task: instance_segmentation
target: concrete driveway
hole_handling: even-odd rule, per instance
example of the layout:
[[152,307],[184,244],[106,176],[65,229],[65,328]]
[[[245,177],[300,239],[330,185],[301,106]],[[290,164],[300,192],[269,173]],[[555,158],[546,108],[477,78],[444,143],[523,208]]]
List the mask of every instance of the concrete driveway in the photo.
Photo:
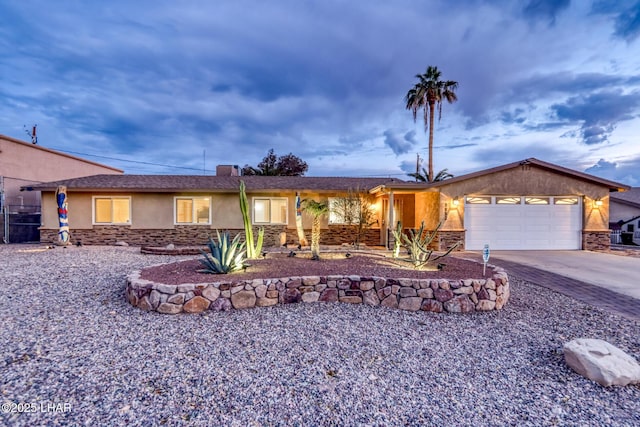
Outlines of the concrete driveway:
[[640,258],[587,251],[492,251],[489,262],[498,265],[500,259],[541,269],[597,286],[605,287],[613,291],[640,299]]

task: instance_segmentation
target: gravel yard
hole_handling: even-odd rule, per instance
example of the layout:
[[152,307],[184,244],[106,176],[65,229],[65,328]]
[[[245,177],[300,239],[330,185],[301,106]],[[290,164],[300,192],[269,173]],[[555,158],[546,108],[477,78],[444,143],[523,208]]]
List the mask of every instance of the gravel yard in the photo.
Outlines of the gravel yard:
[[0,425],[295,425],[640,425],[640,386],[604,388],[575,374],[563,363],[562,343],[578,337],[603,338],[640,360],[640,324],[511,277],[511,299],[502,311],[461,315],[410,312],[362,305],[312,303],[193,315],[172,316],[145,312],[129,305],[123,294],[127,272],[154,264],[192,258],[142,255],[137,248],[109,247],[75,247],[42,250],[40,245],[0,245],[0,402]]

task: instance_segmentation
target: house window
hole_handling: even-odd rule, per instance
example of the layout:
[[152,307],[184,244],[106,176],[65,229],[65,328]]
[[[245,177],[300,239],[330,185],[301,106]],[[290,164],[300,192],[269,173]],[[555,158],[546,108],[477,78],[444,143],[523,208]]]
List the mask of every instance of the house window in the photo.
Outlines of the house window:
[[553,202],[557,205],[573,205],[578,204],[578,198],[576,197],[555,197]]
[[549,203],[549,198],[541,197],[525,197],[525,204],[532,205],[548,205]]
[[627,224],[627,231],[630,232],[634,232],[634,224]]
[[482,196],[478,197],[472,196],[467,196],[466,199],[466,203],[469,204],[491,204],[491,197],[489,196]]
[[510,196],[506,197],[496,197],[496,204],[509,204],[507,205],[521,204],[521,197],[517,197]]
[[354,224],[359,221],[360,199],[338,198],[329,197],[328,201],[329,207],[329,224]]
[[210,207],[210,197],[175,197],[175,224],[211,224]]
[[253,224],[287,224],[287,211],[288,204],[286,198],[253,198]]
[[106,196],[104,197],[93,197],[93,224],[131,224],[131,197],[116,197]]

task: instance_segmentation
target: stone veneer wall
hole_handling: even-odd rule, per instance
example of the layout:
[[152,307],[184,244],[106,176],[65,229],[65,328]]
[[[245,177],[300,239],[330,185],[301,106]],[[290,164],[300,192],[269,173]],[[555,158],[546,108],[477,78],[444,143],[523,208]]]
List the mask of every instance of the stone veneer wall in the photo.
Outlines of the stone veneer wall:
[[[71,243],[81,242],[86,245],[112,245],[122,240],[133,246],[164,246],[172,243],[176,245],[203,245],[207,243],[209,236],[215,237],[215,230],[207,227],[192,225],[178,225],[171,229],[134,229],[129,226],[114,225],[96,226],[92,229],[71,229]],[[321,245],[336,245],[353,242],[354,231],[348,226],[330,226],[328,230],[323,230],[321,237]],[[287,243],[297,243],[297,233],[295,229],[291,230],[284,225],[265,225],[264,246],[280,246],[280,234],[286,232]],[[53,243],[57,241],[58,235],[58,230],[46,229],[40,229],[40,242],[45,243]],[[380,236],[378,229],[370,229],[363,239],[365,244],[372,246],[379,245]],[[221,231],[229,231],[232,237],[239,233],[244,234],[244,229],[219,230]],[[258,226],[253,226],[254,238],[257,238]],[[305,230],[307,238],[311,239],[311,230]]]
[[610,239],[610,230],[604,231],[582,231],[582,250],[601,251],[609,251],[611,242]]
[[172,285],[156,283],[140,279],[140,271],[135,271],[128,276],[125,293],[130,304],[147,311],[155,311],[168,314],[176,314],[181,312],[198,313],[208,310],[220,311],[303,302],[337,302],[385,306],[404,310],[459,313],[500,310],[509,299],[510,291],[508,276],[501,268],[491,266],[492,276],[487,279],[450,280],[444,279],[389,279],[377,277],[343,276],[316,276],[245,280],[231,283],[224,282]]
[[[353,225],[329,225],[328,229],[323,229],[320,240],[320,245],[340,245],[344,243],[353,243],[355,239],[357,226]],[[380,229],[377,228],[373,229],[369,228],[361,238],[361,242],[368,246],[380,246]],[[297,230],[291,229],[287,231],[287,243],[292,244],[297,244],[298,240]],[[305,235],[310,242],[312,229],[305,229]]]
[[460,251],[464,250],[465,246],[465,231],[444,231],[442,230],[438,232],[439,243],[439,247],[437,250],[445,251],[458,242],[462,242],[454,251]]

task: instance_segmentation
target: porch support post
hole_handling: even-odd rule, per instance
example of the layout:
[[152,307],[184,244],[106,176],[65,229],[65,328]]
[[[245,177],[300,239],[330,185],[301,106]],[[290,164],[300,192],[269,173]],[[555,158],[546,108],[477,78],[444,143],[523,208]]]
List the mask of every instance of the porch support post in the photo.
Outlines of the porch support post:
[[391,248],[391,238],[390,240],[391,230],[395,229],[394,206],[394,195],[393,190],[389,190],[388,207],[388,218],[386,234],[386,244],[387,248]]

